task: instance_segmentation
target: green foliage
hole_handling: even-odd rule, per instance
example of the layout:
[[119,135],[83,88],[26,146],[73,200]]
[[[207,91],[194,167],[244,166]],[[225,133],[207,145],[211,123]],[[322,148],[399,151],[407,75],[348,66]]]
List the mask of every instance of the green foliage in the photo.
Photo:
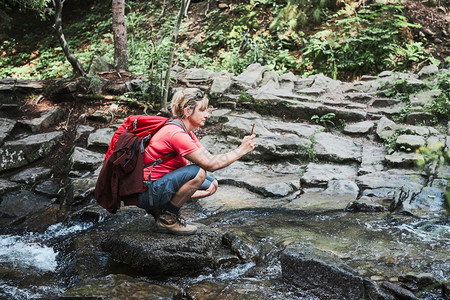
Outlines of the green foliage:
[[396,141],[399,135],[402,133],[403,129],[404,128],[397,128],[394,133],[384,138],[383,139],[385,145],[387,149],[387,153],[390,154],[392,154],[396,149]]
[[406,22],[406,18],[398,13],[402,11],[403,7],[399,5],[376,3],[357,11],[348,6],[346,10],[341,10],[330,19],[328,28],[318,32],[308,39],[303,55],[302,67],[313,73],[324,73],[330,75],[334,78],[340,77],[351,78],[365,74],[376,74],[383,70],[389,69],[404,70],[412,65],[426,60],[429,56],[421,43],[411,43],[404,41],[400,34],[404,28],[417,26]]
[[335,117],[335,113],[327,113],[321,116],[315,115],[314,114],[311,118],[311,121],[315,122],[317,124],[322,124],[328,132],[328,130],[330,125],[335,127],[335,122],[334,124],[333,120]]
[[444,73],[439,76],[438,81],[435,87],[437,89],[441,89],[441,94],[428,106],[424,109],[432,113],[437,116],[438,120],[442,121],[446,123],[450,120],[450,73]]

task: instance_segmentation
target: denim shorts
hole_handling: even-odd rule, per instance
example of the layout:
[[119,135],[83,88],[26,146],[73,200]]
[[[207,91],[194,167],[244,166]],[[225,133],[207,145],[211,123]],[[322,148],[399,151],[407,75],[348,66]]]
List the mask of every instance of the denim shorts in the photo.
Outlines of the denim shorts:
[[[185,166],[171,172],[156,180],[152,182],[151,187],[151,192],[152,206],[156,208],[161,206],[165,204],[171,200],[176,192],[188,181],[193,179],[197,174],[201,168],[195,164],[191,165]],[[199,189],[202,190],[208,189],[214,180],[214,177],[207,175],[206,179],[202,184]],[[146,190],[140,197],[139,202],[143,201],[143,199],[149,199],[149,190]],[[148,208],[144,206],[143,208]]]

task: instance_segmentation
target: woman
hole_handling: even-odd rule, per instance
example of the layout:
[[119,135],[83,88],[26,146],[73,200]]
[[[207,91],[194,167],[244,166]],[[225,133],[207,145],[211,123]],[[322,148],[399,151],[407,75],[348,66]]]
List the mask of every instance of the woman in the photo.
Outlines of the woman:
[[154,215],[156,220],[154,231],[179,235],[187,235],[194,234],[198,228],[192,225],[188,225],[180,215],[180,209],[190,198],[201,198],[214,194],[218,187],[218,182],[212,177],[207,175],[207,171],[211,172],[226,167],[255,148],[255,135],[244,137],[239,147],[227,153],[217,155],[213,155],[203,147],[193,132],[197,128],[204,125],[208,115],[208,98],[197,88],[188,88],[174,94],[171,104],[171,108],[174,120],[163,127],[153,136],[145,150],[145,164],[161,158],[163,162],[155,166],[144,169],[144,180],[150,178],[152,182],[151,194],[155,203],[165,203],[160,207],[161,215]]

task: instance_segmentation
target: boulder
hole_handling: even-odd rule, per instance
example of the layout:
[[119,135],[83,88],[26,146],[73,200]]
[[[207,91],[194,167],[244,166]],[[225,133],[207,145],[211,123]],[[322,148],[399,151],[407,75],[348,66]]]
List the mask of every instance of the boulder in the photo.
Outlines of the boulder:
[[53,132],[45,133],[33,135],[17,140],[6,142],[4,144],[0,149],[0,171],[12,169],[24,166],[41,158],[49,154],[58,144],[58,143],[63,137],[64,133],[60,131],[55,131]]
[[262,66],[258,63],[256,63],[248,66],[246,70],[234,79],[238,85],[243,87],[246,88],[254,88],[261,82],[263,77],[263,73],[267,70],[267,66]]
[[362,152],[362,145],[359,144],[347,139],[328,133],[319,133],[315,135],[315,141],[313,145],[315,149],[315,154],[319,159],[323,159],[327,161],[344,162],[361,162]]
[[214,262],[213,254],[214,250],[220,248],[222,236],[218,231],[199,224],[197,233],[189,236],[175,236],[153,232],[152,227],[154,222],[153,218],[147,216],[143,216],[134,219],[106,236],[101,245],[102,249],[110,254],[113,259],[130,267],[144,274],[151,275],[171,275],[194,274],[206,268],[212,267]]
[[22,217],[32,213],[35,213],[41,209],[51,204],[50,200],[43,196],[37,195],[29,191],[23,190],[22,191],[12,192],[7,194],[2,197],[0,204],[0,213],[10,217]]
[[29,120],[20,120],[19,123],[28,128],[31,132],[36,133],[48,128],[56,124],[62,119],[65,114],[64,108],[57,106],[48,111],[44,112],[40,117]]
[[2,145],[5,138],[7,138],[14,127],[16,123],[16,121],[11,119],[4,118],[0,118],[0,146]]
[[283,278],[287,281],[306,291],[314,294],[321,299],[333,299],[340,300],[347,299],[351,300],[356,299],[384,299],[384,295],[373,281],[362,277],[338,258],[326,252],[314,248],[310,245],[301,243],[295,243],[288,246],[281,254],[280,258]]

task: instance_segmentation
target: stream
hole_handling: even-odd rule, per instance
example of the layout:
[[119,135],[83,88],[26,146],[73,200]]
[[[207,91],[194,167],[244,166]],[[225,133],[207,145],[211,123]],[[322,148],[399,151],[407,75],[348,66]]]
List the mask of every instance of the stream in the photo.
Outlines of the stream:
[[[424,218],[384,213],[354,213],[339,211],[318,212],[271,209],[245,210],[230,211],[208,216],[198,211],[192,205],[186,209],[189,219],[216,228],[222,228],[232,232],[246,240],[263,254],[258,260],[239,264],[233,268],[213,270],[206,270],[201,274],[189,277],[147,278],[128,270],[128,275],[159,285],[173,285],[192,295],[199,293],[205,293],[228,299],[315,299],[312,295],[289,284],[282,279],[279,254],[285,246],[297,241],[309,242],[315,247],[337,256],[361,275],[376,281],[396,281],[399,276],[410,272],[423,273],[431,273],[442,281],[448,281],[450,277],[450,221],[448,216],[434,215]],[[100,218],[96,221],[76,221],[54,224],[43,233],[28,233],[20,235],[0,235],[0,299],[27,299],[47,297],[57,297],[67,289],[67,280],[62,280],[65,267],[59,258],[64,242],[81,234],[86,235],[101,231],[101,225],[112,219]],[[434,289],[421,294],[420,299],[443,299]],[[107,275],[124,272],[118,268],[110,267],[102,272]]]

